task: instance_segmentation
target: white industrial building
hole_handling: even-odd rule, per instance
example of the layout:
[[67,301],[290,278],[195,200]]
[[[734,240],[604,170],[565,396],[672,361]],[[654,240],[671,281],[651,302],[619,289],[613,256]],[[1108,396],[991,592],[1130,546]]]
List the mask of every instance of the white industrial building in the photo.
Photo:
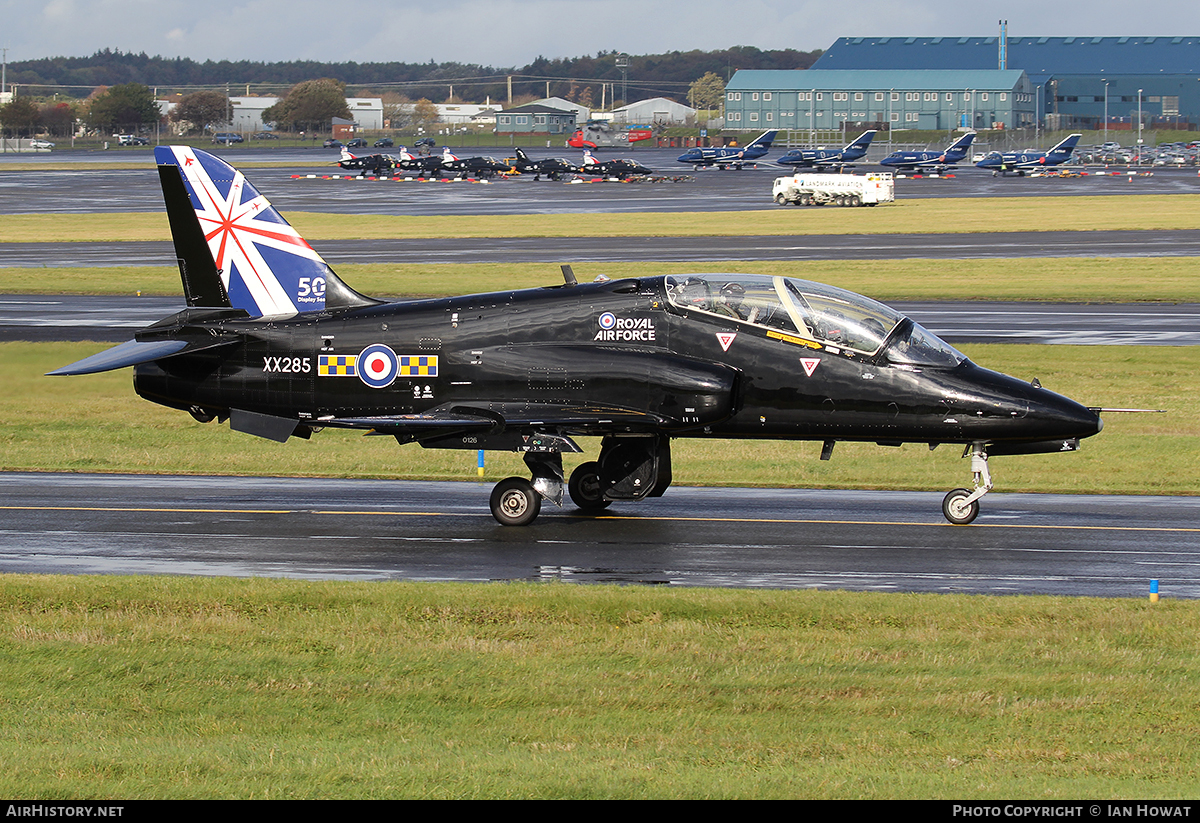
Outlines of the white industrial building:
[[681,125],[694,121],[697,111],[693,108],[662,97],[657,97],[639,101],[613,110],[612,122],[620,124],[648,124]]

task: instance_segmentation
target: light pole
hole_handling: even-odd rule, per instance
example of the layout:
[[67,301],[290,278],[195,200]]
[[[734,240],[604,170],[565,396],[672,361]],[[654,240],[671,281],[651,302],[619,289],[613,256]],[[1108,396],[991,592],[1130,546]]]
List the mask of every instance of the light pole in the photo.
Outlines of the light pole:
[[813,147],[815,143],[815,88],[810,91],[810,141],[809,146]]
[[1039,83],[1035,90],[1035,146],[1040,147],[1040,119],[1042,110],[1040,101],[1041,97],[1042,87]]
[[1107,131],[1108,133],[1108,109],[1109,87],[1109,81],[1104,81],[1105,88],[1104,107],[1104,124],[1103,128],[1104,134],[1104,142],[1108,143]]
[[1143,89],[1138,88],[1137,112],[1138,122],[1137,143],[1138,147],[1137,160],[1138,165],[1141,165],[1142,146],[1143,142],[1142,133],[1142,97]]

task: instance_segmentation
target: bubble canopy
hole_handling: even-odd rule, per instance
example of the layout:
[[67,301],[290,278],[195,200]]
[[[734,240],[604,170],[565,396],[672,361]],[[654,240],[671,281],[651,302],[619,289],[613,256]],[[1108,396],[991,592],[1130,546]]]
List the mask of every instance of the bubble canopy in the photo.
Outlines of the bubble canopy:
[[915,366],[951,368],[965,361],[966,357],[931,333],[890,307],[859,294],[821,283],[782,276],[704,273],[666,276],[667,300],[681,309],[706,313],[728,320],[769,328],[816,342],[873,356],[882,350],[890,362]]

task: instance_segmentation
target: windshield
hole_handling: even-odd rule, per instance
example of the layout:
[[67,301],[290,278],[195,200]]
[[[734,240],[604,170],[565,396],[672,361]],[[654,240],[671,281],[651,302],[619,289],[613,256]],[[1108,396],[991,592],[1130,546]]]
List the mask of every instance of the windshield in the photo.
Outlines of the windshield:
[[783,331],[814,342],[869,354],[877,352],[889,334],[904,317],[884,304],[852,292],[815,282],[778,276],[735,274],[689,274],[666,277],[668,299],[676,306],[746,323]]
[[940,368],[952,368],[967,360],[966,356],[918,324],[910,321],[911,325],[907,331],[897,335],[887,347],[886,355],[889,362],[909,365]]

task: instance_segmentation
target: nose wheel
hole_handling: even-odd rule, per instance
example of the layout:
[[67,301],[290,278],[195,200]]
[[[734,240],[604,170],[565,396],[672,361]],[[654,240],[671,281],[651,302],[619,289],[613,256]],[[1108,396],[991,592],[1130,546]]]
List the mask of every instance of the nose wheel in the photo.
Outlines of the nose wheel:
[[974,521],[978,515],[980,507],[977,499],[971,499],[972,491],[963,488],[953,490],[946,495],[942,504],[943,514],[950,523],[957,525],[967,525]]
[[982,443],[973,443],[968,447],[963,456],[971,455],[974,482],[974,488],[970,490],[962,488],[952,490],[943,498],[942,509],[945,518],[951,523],[957,525],[967,525],[975,520],[980,510],[979,500],[994,487],[988,470],[986,444]]

